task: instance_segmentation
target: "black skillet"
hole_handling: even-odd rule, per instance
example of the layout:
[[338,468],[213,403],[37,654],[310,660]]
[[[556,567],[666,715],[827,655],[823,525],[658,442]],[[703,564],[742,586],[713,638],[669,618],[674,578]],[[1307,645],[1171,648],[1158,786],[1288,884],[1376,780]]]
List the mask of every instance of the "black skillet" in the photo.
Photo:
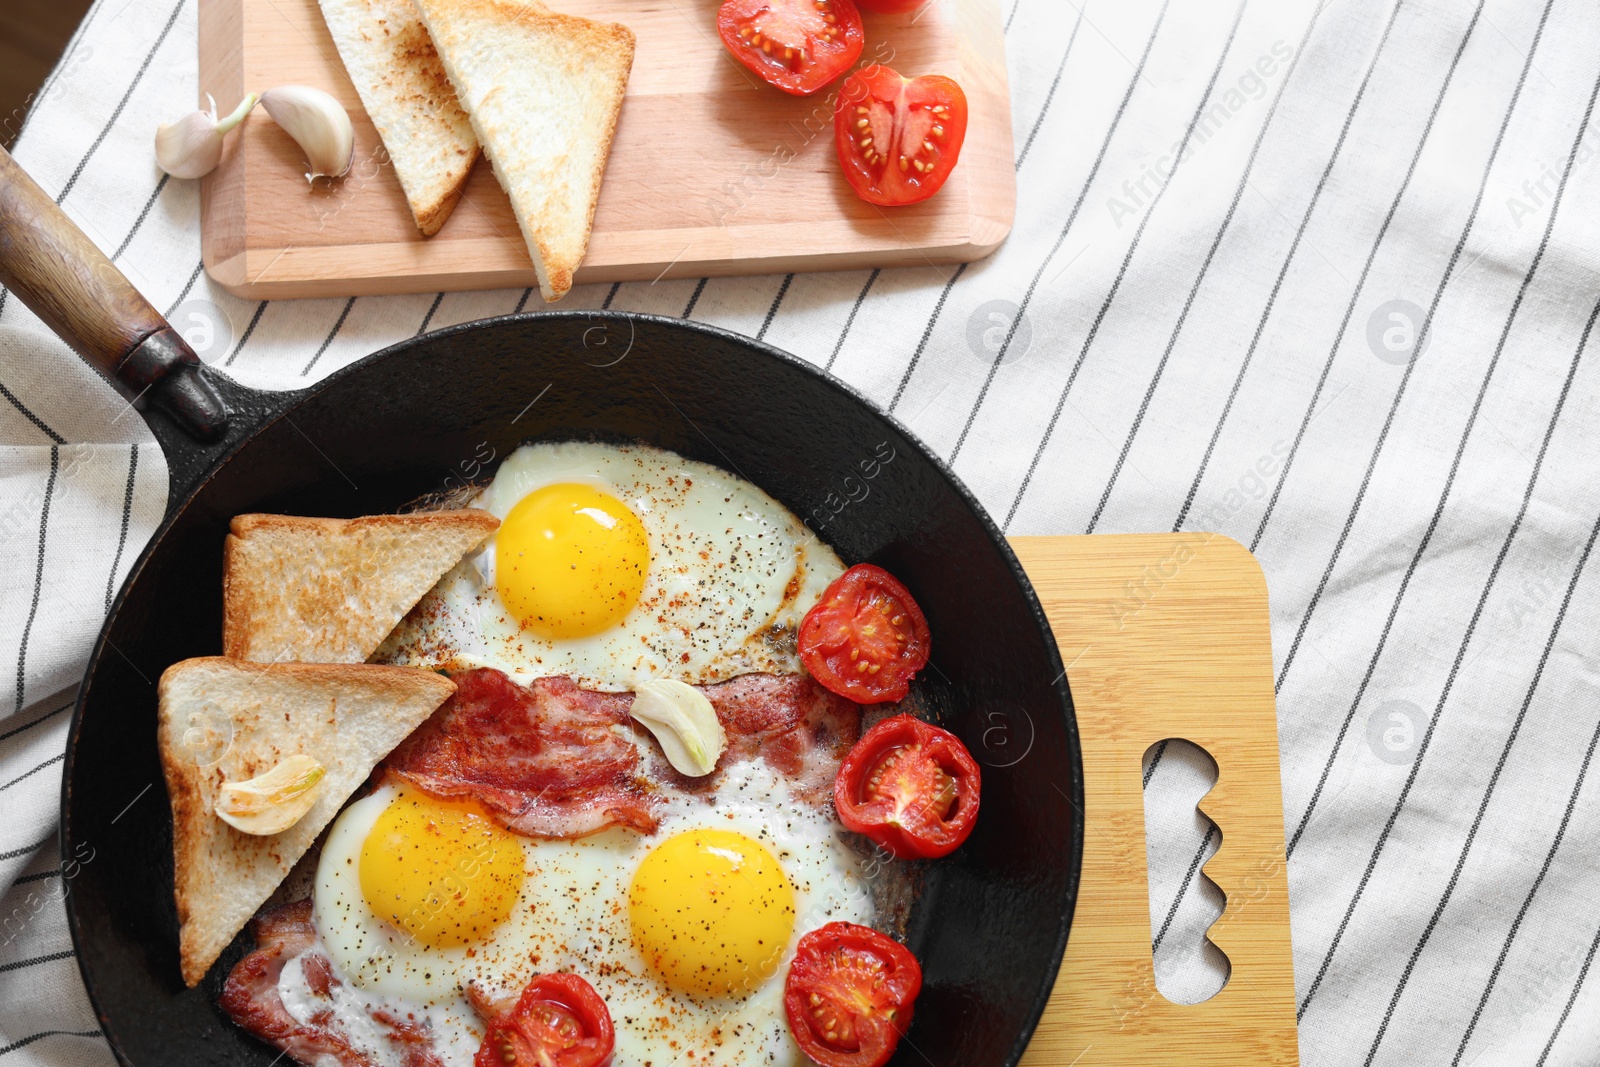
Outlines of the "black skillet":
[[1017,560],[977,502],[930,451],[849,387],[806,363],[752,340],[699,324],[650,316],[580,312],[519,315],[464,324],[397,344],[298,392],[258,393],[202,365],[186,344],[14,162],[0,150],[0,280],[139,405],[167,456],[171,480],[167,518],[131,570],[94,647],[73,718],[65,763],[60,849],[80,862],[66,902],[85,985],[110,1043],[124,1064],[271,1064],[278,1053],[233,1027],[215,1006],[221,980],[250,944],[243,933],[196,989],[185,990],[178,973],[169,812],[155,747],[156,679],[175,660],[220,652],[220,548],[231,517],[246,510],[341,517],[384,512],[487,472],[524,440],[581,438],[645,442],[736,471],[806,518],[847,562],[872,560],[901,577],[926,612],[934,637],[934,661],[919,680],[923,693],[983,764],[982,813],[972,838],[952,856],[927,867],[907,936],[926,973],[913,1027],[893,1063],[1014,1067],[1052,989],[1074,909],[1084,828],[1080,755],[1070,695],[1051,630]]

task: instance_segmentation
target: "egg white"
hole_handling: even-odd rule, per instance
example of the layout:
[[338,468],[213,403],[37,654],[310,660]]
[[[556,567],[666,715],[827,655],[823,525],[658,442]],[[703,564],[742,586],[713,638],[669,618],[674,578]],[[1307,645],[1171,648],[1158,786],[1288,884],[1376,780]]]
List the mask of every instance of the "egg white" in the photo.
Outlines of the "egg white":
[[[335,970],[361,995],[404,1006],[442,1034],[443,1058],[451,1066],[468,1063],[482,1032],[463,996],[469,982],[494,995],[516,994],[535,973],[571,972],[587,979],[606,1002],[616,1027],[616,1067],[673,1064],[685,1050],[696,1050],[695,1063],[806,1063],[789,1033],[782,1003],[784,979],[799,935],[835,920],[872,924],[875,910],[858,856],[844,844],[830,815],[793,797],[787,781],[761,761],[745,761],[728,768],[714,794],[665,793],[658,832],[648,837],[618,827],[577,840],[523,840],[528,874],[511,915],[488,943],[440,950],[419,945],[372,913],[361,893],[358,876],[360,848],[375,820],[401,790],[388,784],[348,808],[335,824],[321,853],[315,887],[314,920]],[[796,926],[775,975],[756,990],[740,997],[695,997],[667,987],[633,944],[628,901],[634,870],[652,848],[679,832],[705,827],[737,831],[763,843],[775,856],[795,888]]]
[[801,670],[792,637],[802,617],[845,568],[835,553],[779,503],[753,484],[718,468],[651,447],[565,442],[526,445],[507,456],[488,487],[471,503],[503,519],[526,494],[547,485],[573,482],[601,488],[628,504],[640,518],[649,540],[651,559],[640,601],[619,624],[601,633],[577,639],[552,639],[524,631],[493,588],[495,541],[447,573],[393,633],[374,657],[376,661],[438,669],[494,667],[525,683],[537,677],[566,674],[585,687],[619,692],[663,676],[701,685],[752,672],[797,673]]

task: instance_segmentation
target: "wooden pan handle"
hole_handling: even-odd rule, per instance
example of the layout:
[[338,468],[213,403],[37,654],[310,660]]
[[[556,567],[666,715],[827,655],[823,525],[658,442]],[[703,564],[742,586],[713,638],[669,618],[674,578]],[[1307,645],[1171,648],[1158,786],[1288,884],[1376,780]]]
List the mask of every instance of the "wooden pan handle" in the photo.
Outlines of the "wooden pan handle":
[[163,317],[5,150],[0,149],[0,281],[56,333],[140,407],[146,400],[167,413],[190,434],[203,442],[217,439],[225,431],[229,412],[216,391],[205,379],[205,368],[193,350]]

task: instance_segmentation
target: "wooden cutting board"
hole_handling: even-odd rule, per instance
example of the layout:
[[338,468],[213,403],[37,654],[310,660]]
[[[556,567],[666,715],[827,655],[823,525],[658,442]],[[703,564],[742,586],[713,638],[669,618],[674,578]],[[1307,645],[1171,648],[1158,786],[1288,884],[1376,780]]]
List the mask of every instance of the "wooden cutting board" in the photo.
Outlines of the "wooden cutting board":
[[[1299,1064],[1279,760],[1266,584],[1261,568],[1245,548],[1220,534],[1181,534],[1012,538],[1012,542],[1050,618],[1070,680],[1082,742],[1087,825],[1080,894],[1061,974],[1023,1063],[1027,1067],[1111,1064],[1132,1067],[1289,1067]],[[1211,1000],[1186,1007],[1169,1002],[1156,990],[1151,948],[1141,760],[1150,745],[1177,736],[1206,748],[1219,767],[1219,779],[1199,807],[1221,830],[1223,844],[1203,870],[1227,895],[1226,909],[1208,934],[1233,965],[1227,985]]]
[[[920,13],[867,17],[864,62],[885,62],[904,74],[943,73],[959,81],[972,113],[961,160],[942,192],[919,206],[885,210],[855,198],[841,176],[832,141],[831,96],[795,97],[768,87],[729,56],[714,29],[719,0],[557,0],[562,12],[624,23],[637,34],[637,53],[596,214],[591,242],[576,281],[587,282],[956,263],[980,258],[997,248],[1011,228],[1015,199],[1012,135],[1000,0],[932,0]],[[301,150],[260,110],[229,138],[220,167],[202,182],[202,245],[207,272],[228,291],[251,298],[335,296],[528,286],[537,283],[511,209],[486,160],[480,160],[454,213],[436,237],[420,237],[378,137],[345,72],[315,0],[199,0],[199,87],[227,111],[246,93],[292,82],[326,89],[349,110],[355,129],[355,164],[344,179],[307,188]]]

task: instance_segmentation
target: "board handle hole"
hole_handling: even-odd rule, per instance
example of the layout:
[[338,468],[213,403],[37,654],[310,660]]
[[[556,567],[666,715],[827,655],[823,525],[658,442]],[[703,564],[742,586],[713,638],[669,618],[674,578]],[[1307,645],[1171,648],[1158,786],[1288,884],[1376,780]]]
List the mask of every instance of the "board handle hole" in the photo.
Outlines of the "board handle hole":
[[1222,831],[1196,806],[1218,781],[1218,765],[1206,750],[1186,739],[1170,738],[1149,746],[1142,760],[1145,829],[1153,963],[1157,992],[1175,1004],[1196,1004],[1210,999],[1224,988],[1231,973],[1231,961],[1205,934],[1224,912],[1226,901],[1223,891],[1200,870],[1220,848]]

